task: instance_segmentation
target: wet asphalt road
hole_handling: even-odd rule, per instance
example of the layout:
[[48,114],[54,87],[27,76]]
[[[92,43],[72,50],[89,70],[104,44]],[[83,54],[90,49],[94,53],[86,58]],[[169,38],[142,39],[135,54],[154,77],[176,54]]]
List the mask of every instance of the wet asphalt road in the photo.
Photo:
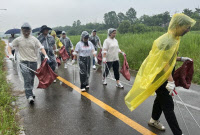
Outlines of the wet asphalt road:
[[[18,103],[20,109],[20,113],[23,123],[26,135],[140,135],[140,133],[111,114],[107,111],[103,109],[93,102],[68,86],[64,84],[60,85],[60,81],[58,81],[45,90],[41,89],[33,89],[36,96],[36,100],[33,106],[29,105],[25,97],[23,89],[23,83],[20,81],[12,62],[6,58],[8,70],[8,78],[13,84],[13,94],[18,97],[17,103]],[[147,125],[147,123],[151,116],[152,107],[155,96],[149,97],[145,102],[132,112],[129,111],[124,102],[124,98],[125,96],[131,88],[134,78],[132,77],[130,82],[126,81],[121,75],[121,80],[129,84],[124,84],[124,89],[115,88],[115,83],[112,79],[107,79],[108,85],[104,86],[102,85],[101,68],[100,66],[96,71],[91,71],[90,82],[90,88],[87,92],[108,105],[120,112],[139,124],[153,132],[160,135],[173,135],[163,115],[161,116],[160,120],[166,127],[166,132],[159,131]],[[179,95],[185,102],[199,123],[200,123],[200,87],[196,85],[192,85],[191,90],[186,90],[182,89],[178,90]],[[191,135],[200,135],[200,130],[194,122],[180,101],[178,101],[188,125]],[[63,63],[59,68],[58,75],[70,82],[73,82],[73,67],[71,66],[64,70]],[[183,121],[176,105],[175,106],[175,110],[179,124],[185,135],[187,135],[187,131],[184,125]],[[75,85],[80,87],[78,68],[76,68],[76,74]],[[37,80],[35,85],[37,86]]]

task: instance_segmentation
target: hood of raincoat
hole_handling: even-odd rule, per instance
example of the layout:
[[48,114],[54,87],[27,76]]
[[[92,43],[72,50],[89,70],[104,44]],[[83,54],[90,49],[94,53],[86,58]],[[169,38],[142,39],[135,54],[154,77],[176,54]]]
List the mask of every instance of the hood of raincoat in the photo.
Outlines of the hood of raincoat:
[[189,24],[192,27],[195,23],[195,21],[189,17],[183,14],[174,14],[170,22],[169,28],[167,33],[161,36],[153,42],[153,45],[151,50],[149,54],[145,60],[143,62],[138,72],[132,88],[126,96],[125,98],[125,102],[128,108],[132,111],[135,109],[150,96],[154,94],[154,93],[168,78],[172,72],[172,71],[175,66],[177,55],[178,50],[180,42],[180,38],[179,37],[175,37],[176,32],[181,28],[188,27]]
[[117,30],[115,28],[111,28],[109,29],[108,30],[108,36],[107,34],[108,37],[115,31]]
[[89,38],[89,33],[87,31],[83,31],[81,35],[81,41],[83,41],[83,40],[87,35]]
[[[176,34],[177,31],[179,31],[179,29],[183,29],[181,28],[189,26],[193,27],[195,25],[196,21],[192,19],[188,16],[182,13],[176,13],[178,14],[174,14],[171,20],[168,28],[168,32],[174,34]],[[184,27],[181,27],[182,26]]]
[[55,35],[55,39],[54,37],[56,45],[56,49],[59,48],[61,48],[63,45],[60,40],[57,36],[56,32],[53,30],[51,32],[51,36]]
[[22,29],[25,28],[29,28],[31,32],[30,33],[30,37],[32,34],[32,29],[29,23],[25,22],[21,27],[21,29],[20,34],[23,38],[24,36],[22,32]]
[[53,29],[51,32],[51,36],[55,35],[56,36],[57,36],[55,31]]

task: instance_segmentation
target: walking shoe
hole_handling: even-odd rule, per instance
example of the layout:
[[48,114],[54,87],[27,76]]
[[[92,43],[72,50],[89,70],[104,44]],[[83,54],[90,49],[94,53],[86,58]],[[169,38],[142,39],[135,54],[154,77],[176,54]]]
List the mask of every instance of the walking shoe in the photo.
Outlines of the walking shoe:
[[89,89],[89,85],[88,86],[87,84],[86,89]]
[[64,82],[60,81],[60,85],[62,85],[62,83]]
[[84,88],[81,89],[82,92],[86,92],[86,89]]
[[33,95],[33,99],[35,99],[35,97],[37,96]]
[[120,88],[124,88],[124,87],[121,83],[117,83],[116,86],[116,87]]
[[67,63],[65,63],[64,68],[65,68],[69,67],[67,65]]
[[93,65],[93,69],[96,70],[96,65]]
[[103,84],[103,85],[107,85],[106,79],[105,78],[102,80]]
[[56,83],[56,79],[55,78],[54,83]]
[[152,126],[162,131],[165,131],[165,126],[164,128],[163,124],[160,123],[160,121],[153,120],[152,117],[148,123],[148,125]]
[[32,104],[34,103],[34,99],[31,95],[28,99],[29,103]]

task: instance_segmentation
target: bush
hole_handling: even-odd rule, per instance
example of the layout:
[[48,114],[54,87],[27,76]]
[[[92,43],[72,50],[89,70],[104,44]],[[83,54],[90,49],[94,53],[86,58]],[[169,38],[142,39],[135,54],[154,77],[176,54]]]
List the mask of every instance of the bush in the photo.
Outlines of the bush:
[[130,32],[135,33],[141,33],[150,32],[151,31],[150,27],[147,26],[143,24],[133,24],[130,29]]
[[123,34],[125,33],[128,33],[131,25],[130,21],[126,20],[127,21],[123,21],[120,25],[119,24],[118,31]]

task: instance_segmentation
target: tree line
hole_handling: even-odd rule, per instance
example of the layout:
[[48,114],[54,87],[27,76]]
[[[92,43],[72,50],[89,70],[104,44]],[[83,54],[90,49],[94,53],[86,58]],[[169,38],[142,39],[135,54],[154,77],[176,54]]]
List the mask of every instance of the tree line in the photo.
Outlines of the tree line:
[[[104,14],[104,22],[102,23],[93,23],[81,24],[81,21],[79,20],[73,22],[72,26],[67,26],[61,27],[63,26],[56,27],[53,29],[59,30],[66,31],[68,35],[80,35],[82,31],[86,30],[87,31],[89,32],[95,29],[100,33],[104,33],[106,32],[108,28],[117,28],[120,33],[141,33],[154,31],[158,31],[163,32],[167,30],[171,17],[169,12],[167,10],[166,12],[150,16],[148,15],[144,15],[138,18],[137,17],[137,13],[135,9],[134,8],[130,8],[126,13],[121,13],[123,12],[116,13],[115,11],[111,11],[107,13]],[[195,8],[195,10],[185,9],[181,12],[189,16],[197,21],[196,25],[191,29],[195,31],[196,31],[200,30],[200,8]]]

